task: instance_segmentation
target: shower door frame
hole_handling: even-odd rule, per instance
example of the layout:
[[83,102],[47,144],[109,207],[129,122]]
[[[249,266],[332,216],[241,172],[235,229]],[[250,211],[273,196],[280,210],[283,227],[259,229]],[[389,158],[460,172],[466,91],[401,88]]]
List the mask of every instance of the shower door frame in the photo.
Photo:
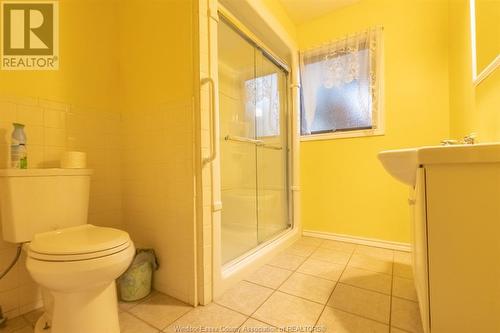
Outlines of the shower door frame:
[[[213,116],[211,130],[211,154],[205,162],[209,161],[211,174],[211,189],[210,193],[203,192],[203,201],[205,206],[205,197],[210,196],[211,200],[210,239],[207,239],[207,220],[204,216],[202,220],[203,238],[203,244],[200,257],[201,265],[199,272],[198,294],[201,304],[207,304],[261,265],[267,262],[278,252],[290,244],[301,235],[299,203],[300,199],[298,171],[299,161],[299,116],[298,53],[296,47],[289,42],[284,42],[291,56],[288,64],[275,54],[228,9],[216,1],[208,1],[207,15],[208,19],[206,35],[208,36],[209,44],[208,56],[209,60],[208,72],[212,82],[212,94],[211,101]],[[218,85],[218,56],[217,51],[218,43],[217,38],[218,32],[219,14],[233,26],[275,64],[286,70],[286,101],[287,143],[288,153],[286,158],[287,166],[288,224],[292,225],[272,238],[263,242],[239,257],[225,264],[221,263],[221,212],[222,208],[221,195],[221,178]],[[238,13],[242,15],[248,15],[247,19],[258,19],[265,22],[266,20],[258,16],[262,8],[255,8],[256,4],[250,0],[246,0],[247,7],[254,7],[255,13]],[[226,5],[232,3],[241,7],[241,0],[221,0]],[[269,27],[274,31],[273,22],[268,23]],[[203,36],[203,28],[200,24],[200,35]],[[200,9],[200,16],[206,14]],[[207,272],[207,267],[211,267],[211,272]],[[205,246],[208,242],[212,246]],[[204,162],[203,168],[207,167]],[[230,8],[237,11],[235,7]]]
[[[264,48],[265,46],[259,45],[252,37],[248,36],[233,22],[234,18],[228,17],[230,14],[219,9],[219,24],[224,23],[247,43],[254,48],[254,57],[264,57],[276,67],[276,71],[280,71],[285,74],[284,91],[284,98],[280,99],[280,122],[279,125],[281,130],[281,117],[284,117],[284,125],[285,133],[278,135],[284,139],[286,152],[284,161],[285,185],[284,192],[286,196],[286,221],[283,225],[284,229],[278,232],[269,238],[261,242],[260,239],[261,217],[259,213],[259,209],[260,197],[262,189],[259,179],[260,175],[259,170],[260,159],[262,155],[260,149],[265,149],[266,145],[259,146],[253,142],[261,139],[257,137],[245,139],[247,143],[255,145],[255,164],[256,168],[255,172],[256,180],[255,196],[256,204],[256,245],[247,251],[228,261],[222,264],[222,269],[229,267],[237,263],[264,244],[272,242],[276,238],[285,233],[293,227],[293,218],[291,186],[292,182],[291,174],[292,172],[291,164],[292,166],[291,149],[292,143],[291,126],[290,101],[288,88],[290,79],[290,70],[287,64]],[[260,77],[257,73],[256,63],[254,63],[254,80]],[[221,251],[224,251],[222,241],[221,239]],[[219,113],[222,112],[219,105]],[[219,150],[220,156],[223,150]],[[221,218],[221,230],[222,228],[222,216]],[[222,164],[219,169],[222,171]],[[222,185],[219,191],[222,192]],[[281,106],[282,102],[285,106]]]

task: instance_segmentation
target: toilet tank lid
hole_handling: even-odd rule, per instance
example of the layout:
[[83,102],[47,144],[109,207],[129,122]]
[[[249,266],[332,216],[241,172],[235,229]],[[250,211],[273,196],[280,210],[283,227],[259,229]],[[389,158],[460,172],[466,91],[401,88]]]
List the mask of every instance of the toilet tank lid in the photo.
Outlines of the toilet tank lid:
[[51,168],[47,168],[43,169],[41,168],[37,169],[33,168],[34,169],[0,169],[0,177],[35,177],[58,176],[85,176],[90,175],[93,173],[91,169],[73,169]]

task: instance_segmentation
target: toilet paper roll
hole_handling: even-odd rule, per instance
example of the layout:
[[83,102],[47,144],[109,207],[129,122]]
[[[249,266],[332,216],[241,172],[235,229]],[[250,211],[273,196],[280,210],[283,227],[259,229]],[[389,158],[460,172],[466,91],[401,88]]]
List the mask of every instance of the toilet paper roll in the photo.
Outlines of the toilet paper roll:
[[68,152],[64,152],[61,157],[61,168],[66,169],[78,169],[82,168],[82,169],[87,167],[87,158],[86,153],[82,152],[74,151],[70,151]]

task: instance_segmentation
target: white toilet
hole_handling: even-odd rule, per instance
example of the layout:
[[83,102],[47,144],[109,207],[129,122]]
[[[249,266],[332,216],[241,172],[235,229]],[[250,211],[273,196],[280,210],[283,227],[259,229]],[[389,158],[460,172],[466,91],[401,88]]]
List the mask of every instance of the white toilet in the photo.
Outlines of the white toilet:
[[87,224],[87,218],[91,170],[85,169],[34,169],[20,170],[0,170],[0,200],[1,220],[4,240],[15,243],[28,242],[27,270],[44,291],[44,303],[46,312],[37,322],[35,332],[56,333],[120,333],[115,281],[127,268],[131,262],[135,253],[135,248],[127,233],[120,230],[95,226]]

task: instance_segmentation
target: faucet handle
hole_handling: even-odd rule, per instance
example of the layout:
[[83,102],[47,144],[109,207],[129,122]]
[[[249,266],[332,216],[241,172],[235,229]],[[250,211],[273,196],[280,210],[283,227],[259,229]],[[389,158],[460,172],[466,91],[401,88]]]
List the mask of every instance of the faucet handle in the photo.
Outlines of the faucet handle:
[[477,134],[475,133],[470,133],[470,134],[464,137],[463,142],[465,144],[475,144],[476,142]]

